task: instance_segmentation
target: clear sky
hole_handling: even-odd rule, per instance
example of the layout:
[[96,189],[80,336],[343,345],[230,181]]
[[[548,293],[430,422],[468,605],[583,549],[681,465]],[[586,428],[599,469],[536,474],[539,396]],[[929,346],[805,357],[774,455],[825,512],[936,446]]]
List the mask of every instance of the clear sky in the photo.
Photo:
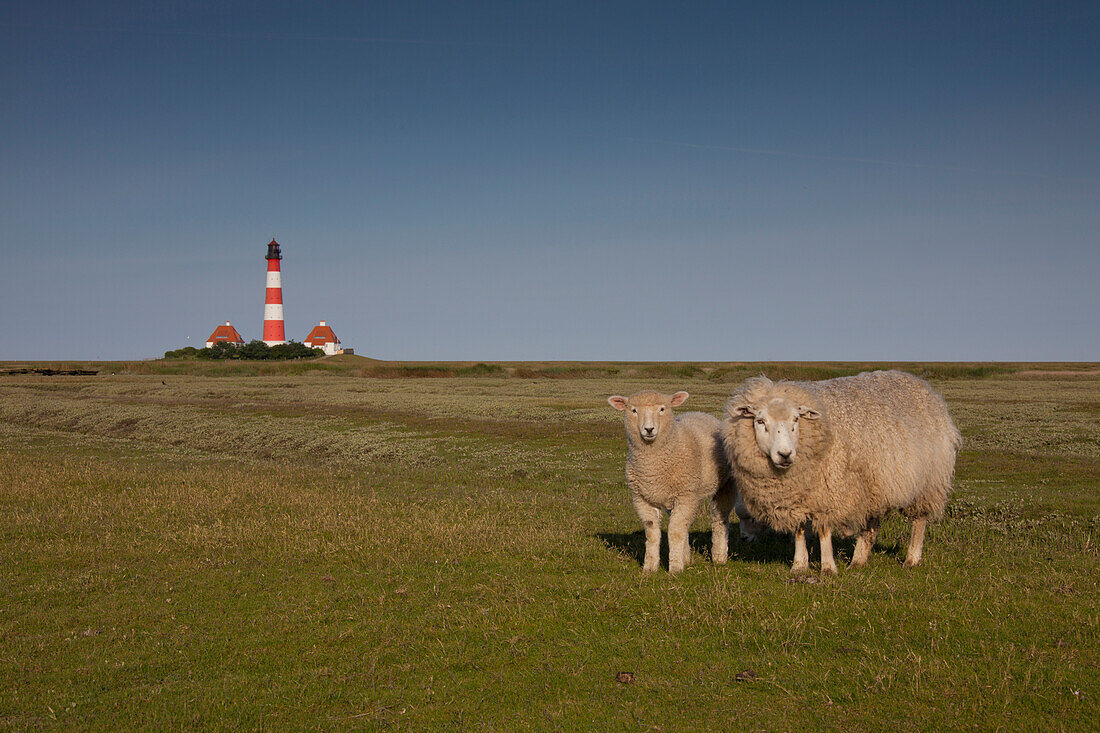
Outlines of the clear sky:
[[1094,2],[624,3],[562,2],[52,2],[0,2],[0,359],[138,359],[204,340],[218,323],[231,320],[247,340],[261,337],[266,245],[273,235],[281,243],[287,336],[300,341],[323,318],[356,353],[388,359],[869,360],[1100,360],[1100,5]]

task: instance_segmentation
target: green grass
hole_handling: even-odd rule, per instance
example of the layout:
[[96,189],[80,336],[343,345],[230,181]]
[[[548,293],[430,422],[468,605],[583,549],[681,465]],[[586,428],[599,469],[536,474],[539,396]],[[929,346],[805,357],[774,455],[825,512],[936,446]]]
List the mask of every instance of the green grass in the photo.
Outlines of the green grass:
[[[790,581],[790,545],[778,539],[748,546],[733,539],[731,563],[717,568],[701,557],[680,577],[641,575],[642,538],[623,483],[623,429],[605,396],[646,387],[692,392],[689,407],[717,413],[739,374],[778,373],[777,365],[734,365],[724,379],[715,364],[439,364],[440,374],[364,376],[375,364],[362,362],[326,373],[119,374],[94,377],[0,377],[0,640],[0,726],[13,729],[251,728],[728,729],[1090,729],[1100,713],[1100,567],[1096,546],[1100,520],[1100,379],[1089,364],[968,372],[981,365],[940,365],[937,380],[967,440],[948,517],[930,529],[922,567],[902,570],[906,528],[898,517],[886,522],[868,567],[813,583]],[[787,365],[791,377],[853,373],[868,365]],[[700,517],[691,538],[696,552],[705,553],[709,541]],[[837,552],[850,558],[852,541],[842,540]]]

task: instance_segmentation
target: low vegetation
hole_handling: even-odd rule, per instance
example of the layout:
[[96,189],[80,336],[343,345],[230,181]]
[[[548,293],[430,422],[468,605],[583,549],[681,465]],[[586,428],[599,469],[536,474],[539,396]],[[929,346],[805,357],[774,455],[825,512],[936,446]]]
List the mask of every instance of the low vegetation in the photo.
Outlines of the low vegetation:
[[216,343],[212,346],[199,349],[188,347],[165,352],[164,359],[188,359],[192,358],[214,360],[240,359],[247,360],[277,360],[315,358],[323,355],[323,349],[308,347],[301,343],[292,340],[288,342],[271,346],[260,340],[253,340],[239,348],[236,344],[225,342]]
[[[92,369],[114,375],[269,376],[298,376],[306,374],[322,374],[381,379],[478,377],[489,376],[536,380],[549,379],[566,380],[610,378],[622,380],[699,380],[729,385],[763,373],[774,378],[806,380],[848,376],[873,369],[900,369],[931,380],[977,380],[996,377],[1038,380],[1092,379],[1100,376],[1096,364],[1038,362],[999,363],[889,362],[477,362],[391,362],[346,353],[336,356],[275,361],[230,359],[209,360],[196,358],[200,349],[186,347],[165,353],[165,358],[136,361],[64,361],[36,363],[32,366],[60,369]],[[32,365],[27,362],[0,362],[0,371]]]
[[[252,728],[727,729],[1091,729],[1100,713],[1100,562],[1095,548],[1100,525],[1100,377],[1094,365],[926,365],[965,436],[947,519],[930,528],[921,567],[902,570],[907,525],[897,517],[886,523],[867,567],[831,578],[792,583],[788,542],[743,543],[732,532],[730,564],[695,563],[679,576],[641,574],[644,541],[623,480],[623,426],[605,397],[647,388],[691,391],[692,408],[716,414],[740,375],[832,376],[860,371],[865,364],[390,364],[351,356],[283,363],[179,359],[97,365],[99,376],[0,375],[0,541],[5,562],[0,570],[1,722],[14,729]],[[701,516],[690,535],[694,551],[707,553],[710,528]],[[838,563],[852,555],[849,541],[838,543]]]

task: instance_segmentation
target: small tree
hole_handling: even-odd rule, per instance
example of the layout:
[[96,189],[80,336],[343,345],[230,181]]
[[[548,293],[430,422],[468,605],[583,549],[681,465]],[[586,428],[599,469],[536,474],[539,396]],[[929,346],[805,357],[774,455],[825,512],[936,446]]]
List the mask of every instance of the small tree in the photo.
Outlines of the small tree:
[[239,349],[235,344],[227,342],[214,343],[210,350],[210,358],[219,360],[240,358]]
[[253,340],[240,349],[240,357],[244,359],[253,360],[262,360],[271,358],[272,347],[270,347],[264,342],[260,340]]

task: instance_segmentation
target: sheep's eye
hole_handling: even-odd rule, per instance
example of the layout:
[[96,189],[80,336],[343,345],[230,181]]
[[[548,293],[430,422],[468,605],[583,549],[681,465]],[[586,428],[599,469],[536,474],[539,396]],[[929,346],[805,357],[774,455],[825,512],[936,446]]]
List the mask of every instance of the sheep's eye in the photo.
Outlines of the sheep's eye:
[[663,406],[659,408],[659,413],[663,413],[665,410],[665,408]]
[[765,425],[765,421],[761,419],[757,419],[759,420],[756,420],[756,424],[763,426]]
[[637,414],[637,412],[638,412],[636,408],[632,408],[632,412],[633,414]]

